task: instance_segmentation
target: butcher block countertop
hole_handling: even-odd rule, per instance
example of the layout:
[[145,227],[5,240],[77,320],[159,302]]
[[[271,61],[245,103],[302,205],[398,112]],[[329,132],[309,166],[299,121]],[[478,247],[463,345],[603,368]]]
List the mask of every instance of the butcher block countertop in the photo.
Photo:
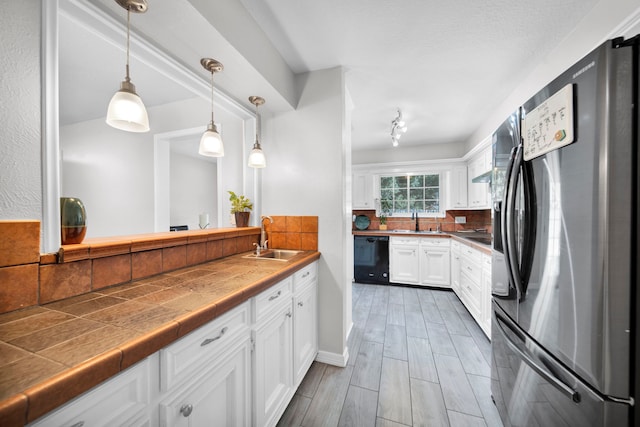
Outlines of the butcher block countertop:
[[352,235],[377,236],[405,236],[418,237],[441,238],[451,238],[473,247],[486,254],[491,255],[492,248],[490,244],[482,243],[474,239],[481,237],[491,239],[491,234],[480,232],[429,232],[421,231],[417,232],[410,230],[353,230]]
[[34,420],[136,363],[261,292],[319,258],[321,253],[314,251],[305,251],[285,262],[262,259],[248,259],[239,254],[202,264],[85,294],[48,304],[0,315],[0,426],[22,425]]

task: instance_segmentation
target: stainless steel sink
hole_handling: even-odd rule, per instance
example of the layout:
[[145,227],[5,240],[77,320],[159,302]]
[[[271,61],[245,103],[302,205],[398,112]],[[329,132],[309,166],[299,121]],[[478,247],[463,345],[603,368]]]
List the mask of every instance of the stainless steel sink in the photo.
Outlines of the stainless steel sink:
[[259,256],[254,253],[243,256],[243,258],[261,259],[281,261],[287,261],[297,255],[301,253],[302,251],[293,250],[273,249],[266,250],[262,251]]

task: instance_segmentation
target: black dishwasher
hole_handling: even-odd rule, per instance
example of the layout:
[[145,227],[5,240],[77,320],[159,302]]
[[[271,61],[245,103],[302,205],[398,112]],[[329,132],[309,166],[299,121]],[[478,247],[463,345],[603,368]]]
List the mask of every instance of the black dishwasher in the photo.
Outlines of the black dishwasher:
[[356,282],[360,283],[389,284],[389,240],[388,236],[354,236],[354,277]]

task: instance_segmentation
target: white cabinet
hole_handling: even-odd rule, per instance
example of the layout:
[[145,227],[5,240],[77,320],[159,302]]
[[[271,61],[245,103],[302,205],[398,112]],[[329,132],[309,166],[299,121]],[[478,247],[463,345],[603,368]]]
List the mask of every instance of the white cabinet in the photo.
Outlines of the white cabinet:
[[491,316],[492,312],[491,299],[492,282],[491,269],[491,265],[492,261],[491,256],[483,253],[482,256],[482,307],[480,325],[483,330],[488,337],[491,338]]
[[200,371],[188,382],[183,385],[160,404],[160,427],[191,427],[209,425],[215,420],[215,425],[228,426],[251,426],[250,397],[250,369],[251,352],[249,340],[244,340],[239,346],[229,349],[212,363]]
[[462,302],[486,335],[490,338],[491,324],[491,257],[484,253],[468,245],[456,241],[452,243],[451,262],[452,287]]
[[476,177],[490,171],[492,161],[491,146],[489,146],[468,162],[468,207],[475,209],[490,209],[490,202],[489,183],[473,183],[472,180]]
[[291,294],[292,278],[287,279],[258,295],[255,299],[255,321],[253,334],[255,347],[253,360],[254,368],[254,424],[258,426],[274,426],[285,409],[293,393],[293,355],[292,320],[293,314]]
[[419,284],[420,278],[419,238],[409,237],[403,237],[391,236],[390,241],[390,281],[394,283],[413,284]]
[[294,387],[299,386],[311,365],[315,359],[318,351],[317,330],[317,261],[294,274],[294,287],[293,308],[294,312],[293,323],[293,357]]
[[102,384],[34,422],[29,425],[33,427],[64,426],[113,426],[117,425],[138,426],[150,426],[149,413],[150,394],[149,389],[149,376],[158,374],[152,370],[152,365],[149,359],[145,359]]
[[250,426],[251,422],[251,369],[249,303],[244,303],[194,331],[160,351],[160,389],[164,392],[159,407],[159,425],[164,427],[175,426],[197,426],[207,424],[208,420],[220,420],[221,425]]
[[455,293],[459,295],[460,289],[460,259],[461,255],[460,250],[461,245],[457,240],[452,240],[451,245],[451,286]]
[[450,287],[450,239],[440,238],[420,238],[420,258],[419,262],[420,268],[420,283],[424,285],[442,287]]
[[450,188],[449,200],[447,204],[448,209],[463,209],[468,207],[468,196],[467,192],[468,182],[468,173],[466,165],[452,166],[450,177],[450,183],[449,190]]
[[357,172],[352,175],[353,182],[352,191],[352,209],[375,209],[374,200],[374,177],[371,173],[363,172]]

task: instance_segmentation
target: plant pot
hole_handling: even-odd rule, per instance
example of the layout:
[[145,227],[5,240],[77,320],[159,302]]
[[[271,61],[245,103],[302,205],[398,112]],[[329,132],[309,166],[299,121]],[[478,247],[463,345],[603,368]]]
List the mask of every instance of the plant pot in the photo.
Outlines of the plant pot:
[[236,211],[235,216],[236,227],[247,227],[249,223],[250,212],[237,212]]
[[387,230],[387,224],[380,224],[379,229],[382,230]]
[[61,226],[61,241],[62,245],[74,244],[78,244],[82,242],[86,233],[86,213],[85,208],[81,200],[77,198],[65,197],[60,197],[60,204]]

